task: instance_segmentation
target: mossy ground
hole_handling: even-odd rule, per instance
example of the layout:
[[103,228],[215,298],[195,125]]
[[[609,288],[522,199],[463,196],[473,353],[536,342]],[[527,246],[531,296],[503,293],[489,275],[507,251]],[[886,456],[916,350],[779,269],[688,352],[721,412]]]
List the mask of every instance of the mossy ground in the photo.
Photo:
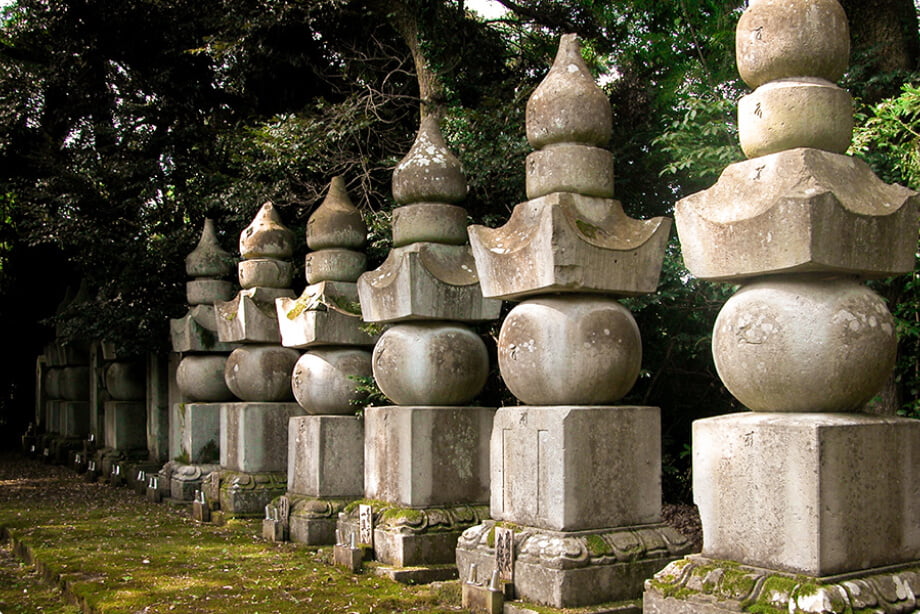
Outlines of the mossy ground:
[[[80,481],[72,471],[0,454],[0,523],[17,543],[27,547],[45,577],[60,578],[68,592],[85,603],[88,611],[107,614],[168,612],[175,614],[238,612],[257,613],[408,612],[459,612],[459,592],[429,587],[407,587],[369,573],[354,575],[331,566],[331,549],[272,543],[261,540],[261,520],[232,521],[224,526],[196,524],[183,509],[151,504],[131,491]],[[79,610],[64,605],[59,592],[40,580],[38,572],[12,558],[7,545],[6,555],[0,555],[0,612],[47,612],[69,614]]]

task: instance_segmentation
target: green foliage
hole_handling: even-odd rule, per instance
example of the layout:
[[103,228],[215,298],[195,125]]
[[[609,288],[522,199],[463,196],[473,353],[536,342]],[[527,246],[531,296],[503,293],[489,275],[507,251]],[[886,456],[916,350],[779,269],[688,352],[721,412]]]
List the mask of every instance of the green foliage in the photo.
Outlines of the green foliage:
[[900,96],[883,100],[868,108],[862,108],[856,113],[854,135],[849,154],[859,156],[866,160],[887,183],[899,183],[916,190],[920,188],[920,81],[903,83]]

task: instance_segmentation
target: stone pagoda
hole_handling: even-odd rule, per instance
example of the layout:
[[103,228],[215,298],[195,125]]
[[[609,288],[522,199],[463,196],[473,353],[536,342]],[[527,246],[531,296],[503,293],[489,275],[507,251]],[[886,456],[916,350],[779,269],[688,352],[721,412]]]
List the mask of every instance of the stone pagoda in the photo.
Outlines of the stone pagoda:
[[292,384],[295,398],[308,415],[292,417],[289,421],[287,494],[268,508],[266,522],[273,530],[268,536],[308,544],[334,544],[338,516],[348,502],[361,498],[364,493],[364,423],[356,414],[360,400],[356,378],[372,376],[371,350],[376,338],[364,331],[356,284],[358,278],[366,269],[366,257],[362,250],[366,242],[367,228],[360,213],[349,198],[343,176],[332,179],[326,198],[307,221],[306,244],[312,251],[306,255],[305,268],[308,285],[299,298],[280,298],[275,301],[283,346],[307,350],[294,365]]
[[224,402],[220,409],[220,471],[210,473],[203,488],[208,507],[233,515],[261,515],[268,502],[286,492],[288,418],[305,413],[293,399],[290,376],[300,353],[295,350],[283,347],[275,307],[275,299],[295,296],[291,289],[294,236],[282,223],[279,214],[270,202],[261,207],[252,223],[242,232],[239,245],[242,259],[238,265],[240,291],[231,301],[215,303],[218,337],[221,342],[241,344],[228,357],[224,373],[227,387],[240,402]]
[[629,218],[614,196],[613,154],[606,148],[612,132],[611,109],[606,95],[598,88],[581,55],[580,45],[574,34],[562,37],[554,65],[526,104],[527,139],[536,150],[526,160],[526,201],[516,206],[507,224],[497,230],[473,225],[468,231],[484,296],[521,301],[505,318],[498,341],[499,368],[506,386],[524,405],[498,409],[491,441],[491,519],[464,532],[456,553],[461,580],[468,577],[473,564],[486,581],[497,570],[507,592],[524,600],[561,608],[638,598],[644,579],[688,550],[689,543],[661,521],[660,452],[660,420],[658,407],[612,406],[632,388],[641,366],[641,336],[632,315],[616,298],[655,292],[671,222],[666,217],[643,221]]
[[[461,530],[479,522],[488,500],[489,437],[495,409],[468,405],[484,387],[488,372],[488,349],[470,324],[498,318],[501,302],[483,298],[466,234],[466,210],[458,204],[466,197],[467,185],[458,160],[445,146],[435,115],[424,117],[412,148],[394,171],[392,189],[398,207],[392,212],[393,248],[382,266],[358,278],[358,291],[364,321],[388,326],[373,349],[372,365],[375,382],[393,405],[366,408],[364,492],[368,507],[349,506],[338,525],[344,540],[359,531],[358,545],[372,547],[376,559],[388,566],[398,580],[421,581],[454,575],[454,549]],[[415,575],[400,568],[428,567]]]
[[169,461],[160,472],[161,488],[175,500],[192,500],[196,490],[201,490],[203,478],[219,467],[220,417],[221,403],[235,399],[224,378],[228,355],[237,345],[219,341],[215,303],[229,301],[235,294],[234,285],[226,279],[234,271],[235,258],[220,247],[213,220],[206,218],[200,239],[196,247],[185,259],[186,274],[191,278],[186,284],[186,293],[189,309],[185,316],[170,321],[171,344],[178,362],[175,366],[175,384],[170,401]]
[[834,84],[848,67],[849,37],[846,15],[836,0],[752,0],[737,26],[737,62],[740,75],[754,91],[739,102],[739,137],[748,160],[727,167],[714,187],[683,199],[677,206],[677,224],[687,266],[697,277],[741,285],[717,316],[713,337],[714,360],[726,388],[751,411],[697,421],[693,428],[693,488],[703,524],[703,553],[671,564],[646,584],[646,613],[803,612],[916,612],[920,579],[920,421],[864,414],[865,404],[882,388],[893,369],[897,344],[895,325],[883,299],[864,285],[862,280],[908,273],[914,268],[920,199],[909,189],[881,182],[861,160],[845,156],[853,130],[850,94]]

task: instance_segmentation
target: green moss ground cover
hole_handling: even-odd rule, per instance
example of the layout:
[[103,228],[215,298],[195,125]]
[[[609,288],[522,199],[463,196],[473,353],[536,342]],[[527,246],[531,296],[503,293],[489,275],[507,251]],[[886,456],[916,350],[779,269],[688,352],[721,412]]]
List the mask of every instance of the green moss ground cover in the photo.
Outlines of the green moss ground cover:
[[151,504],[131,491],[82,482],[69,470],[10,455],[0,455],[0,523],[15,544],[34,558],[35,566],[24,565],[11,554],[9,541],[0,552],[0,612],[48,612],[68,614],[79,610],[63,604],[61,593],[38,576],[56,580],[89,611],[102,614],[171,612],[175,614],[244,611],[250,614],[285,613],[310,613],[460,612],[457,585],[407,587],[369,573],[353,575],[330,565],[332,548],[311,548],[298,545],[269,543],[261,539],[260,521],[233,521],[222,527],[195,523],[183,509]]

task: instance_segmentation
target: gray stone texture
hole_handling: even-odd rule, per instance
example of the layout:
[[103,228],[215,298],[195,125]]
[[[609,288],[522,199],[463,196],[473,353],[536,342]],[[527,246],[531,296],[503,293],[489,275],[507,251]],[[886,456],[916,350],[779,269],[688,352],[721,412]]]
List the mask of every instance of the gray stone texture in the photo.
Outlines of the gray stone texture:
[[365,409],[365,496],[401,506],[416,507],[447,505],[458,503],[486,503],[489,496],[489,439],[495,410],[481,407],[420,407],[384,406]]
[[436,114],[430,114],[422,119],[416,139],[411,149],[394,170],[392,182],[393,195],[397,203],[401,205],[425,202],[432,202],[450,204],[458,203],[466,197],[468,189],[459,161],[448,149],[441,134]]
[[235,396],[243,401],[266,402],[281,402],[294,399],[291,387],[291,374],[300,354],[295,350],[274,345],[259,345],[251,344],[238,347],[228,357],[225,369],[225,379],[228,387]]
[[224,374],[228,356],[224,354],[197,355],[192,354],[182,358],[178,365],[176,372],[176,384],[183,395],[190,401],[230,401],[234,396],[227,386]]
[[215,303],[218,336],[220,341],[230,343],[265,343],[280,344],[281,340],[274,300],[284,297],[293,297],[295,292],[286,288],[270,288],[260,287],[241,290],[231,301]]
[[258,211],[253,221],[241,234],[239,244],[239,250],[243,259],[264,258],[287,259],[293,255],[294,237],[293,232],[284,226],[276,209],[271,202],[266,202]]
[[210,304],[192,305],[188,313],[181,318],[170,320],[171,345],[174,352],[231,352],[236,344],[220,342],[218,337],[216,309]]
[[492,490],[490,511],[492,519],[559,531],[578,531],[655,523],[660,521],[661,490],[660,481],[660,426],[659,409],[652,407],[563,406],[559,407],[505,407],[498,410],[492,432],[491,455]]
[[333,248],[359,249],[366,244],[367,227],[359,211],[353,204],[347,192],[344,177],[336,176],[331,180],[327,196],[308,220],[306,234],[307,246],[312,250],[323,250]]
[[218,450],[220,439],[220,410],[222,403],[181,403],[173,405],[170,418],[171,428],[175,441],[170,451],[173,458],[182,456],[187,458],[189,463],[214,463],[218,458],[205,458],[202,453],[212,453]]
[[456,245],[464,245],[467,241],[467,211],[461,206],[440,203],[416,203],[395,208],[392,213],[393,246],[400,247],[418,242],[431,242]]
[[146,416],[146,405],[144,401],[139,401],[108,401],[104,403],[104,418],[105,446],[117,450],[147,449]]
[[826,272],[852,274],[867,278],[880,278],[913,271],[916,233],[904,230],[917,227],[920,198],[908,188],[882,183],[862,160],[813,149],[798,148],[730,165],[713,187],[677,202],[675,214],[685,262],[689,270],[697,277],[714,280],[738,280],[759,275],[796,272]]
[[315,415],[292,417],[289,422],[287,480],[289,493],[307,495],[315,497],[360,498],[364,493],[364,420],[354,416],[325,416]]
[[920,454],[920,421],[855,414],[789,414],[745,413],[700,420],[694,423],[693,445],[694,491],[703,524],[705,556],[744,562],[749,565],[818,577],[920,560]]
[[288,421],[290,417],[303,415],[304,411],[297,403],[265,403],[250,402],[246,403],[221,403],[221,417],[220,464],[222,468],[237,472],[255,473],[268,472],[286,472],[288,463]]
[[372,335],[362,329],[363,323],[356,284],[347,282],[326,281],[307,286],[299,298],[280,298],[276,300],[276,308],[283,346],[302,349],[318,346],[338,345],[347,346],[372,346],[376,340],[376,335]]
[[337,347],[315,348],[303,354],[294,366],[291,382],[295,399],[309,414],[354,414],[362,403],[365,394],[357,389],[358,383],[357,378],[368,378],[372,377],[371,351],[359,348],[346,347]]

